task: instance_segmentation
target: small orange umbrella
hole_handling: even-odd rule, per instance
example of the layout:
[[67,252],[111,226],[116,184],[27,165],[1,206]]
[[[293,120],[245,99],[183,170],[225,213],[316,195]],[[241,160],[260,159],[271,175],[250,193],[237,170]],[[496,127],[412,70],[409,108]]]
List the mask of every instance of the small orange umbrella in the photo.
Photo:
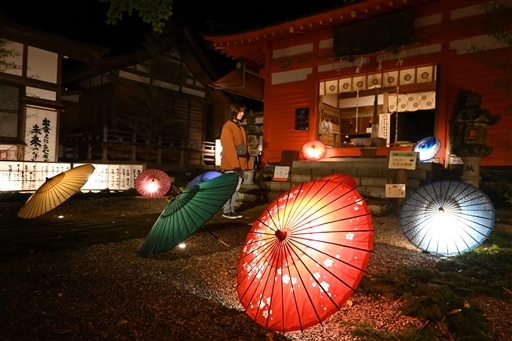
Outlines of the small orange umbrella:
[[315,140],[307,142],[303,145],[302,150],[303,155],[307,161],[316,161],[321,159],[325,156],[327,151],[326,146],[325,144],[320,141],[316,140]]
[[18,213],[18,217],[23,218],[35,218],[55,208],[81,189],[95,169],[90,163],[70,169],[46,180],[46,182],[37,189],[27,201]]

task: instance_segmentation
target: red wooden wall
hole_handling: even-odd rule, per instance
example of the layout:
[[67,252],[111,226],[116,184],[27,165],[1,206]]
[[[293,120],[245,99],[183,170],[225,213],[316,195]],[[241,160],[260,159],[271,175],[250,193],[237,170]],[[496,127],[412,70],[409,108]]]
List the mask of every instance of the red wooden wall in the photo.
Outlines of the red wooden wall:
[[[436,102],[436,136],[441,139],[443,147],[437,156],[441,163],[446,163],[450,152],[447,148],[449,141],[449,121],[457,95],[462,90],[473,90],[482,95],[482,108],[489,110],[493,114],[501,114],[501,119],[498,124],[488,127],[488,137],[487,142],[494,150],[491,155],[482,159],[481,166],[512,166],[512,99],[497,86],[498,81],[510,80],[511,76],[499,69],[487,66],[481,61],[479,53],[457,54],[450,46],[450,41],[483,35],[475,21],[483,15],[472,16],[450,21],[450,14],[453,9],[467,6],[471,3],[460,1],[440,1],[415,9],[416,18],[442,14],[442,23],[417,29],[418,36],[422,37],[424,45],[441,44],[442,48],[440,52],[408,57],[404,61],[402,67],[412,67],[425,64],[438,64],[438,88]],[[329,56],[329,51],[319,49],[319,41],[332,37],[332,30],[327,30],[322,33],[276,42],[269,48],[265,71],[264,136],[263,163],[279,161],[282,150],[300,150],[303,144],[316,137],[317,128],[318,86],[319,81],[355,75],[355,68],[342,69],[319,73],[316,67],[334,62],[333,58],[304,58],[299,62],[293,62],[285,69],[273,62],[270,56],[272,50],[291,47],[309,42],[314,42],[314,50],[309,56]],[[314,72],[305,80],[275,85],[271,85],[272,73],[302,69],[310,66]],[[296,108],[309,108],[309,131],[295,130],[295,112]],[[344,148],[340,148],[335,151],[330,151],[330,155],[353,156],[353,151],[348,151]],[[371,63],[364,67],[366,72],[375,71],[376,55],[370,55]],[[382,71],[396,68],[396,60],[383,62]],[[512,47],[504,49],[512,55]]]

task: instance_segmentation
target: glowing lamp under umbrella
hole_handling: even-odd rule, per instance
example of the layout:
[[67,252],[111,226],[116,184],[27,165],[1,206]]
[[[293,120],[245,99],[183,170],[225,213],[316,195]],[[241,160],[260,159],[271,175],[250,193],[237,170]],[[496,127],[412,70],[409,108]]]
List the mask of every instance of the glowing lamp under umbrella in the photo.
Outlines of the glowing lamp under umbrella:
[[400,222],[404,235],[411,243],[425,252],[446,256],[452,256],[466,252],[478,246],[485,241],[493,229],[495,218],[495,211],[492,203],[485,193],[479,189],[469,184],[457,181],[438,181],[426,185],[420,188],[411,196],[407,199],[402,208],[400,216]]
[[139,194],[145,197],[152,198],[158,198],[163,196],[170,190],[171,186],[171,181],[168,175],[164,172],[160,170],[156,169],[148,169],[148,170],[141,172],[137,177],[135,181],[135,188]]
[[326,156],[327,149],[325,145],[325,144],[320,141],[316,140],[312,141],[310,141],[304,144],[302,148],[302,151],[303,155],[307,160],[312,161],[316,161],[321,159]]

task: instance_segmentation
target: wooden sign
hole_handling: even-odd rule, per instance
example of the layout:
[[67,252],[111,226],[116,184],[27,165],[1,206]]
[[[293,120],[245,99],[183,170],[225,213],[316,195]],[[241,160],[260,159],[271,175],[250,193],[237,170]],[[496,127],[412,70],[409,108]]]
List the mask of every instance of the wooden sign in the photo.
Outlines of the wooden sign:
[[416,165],[417,154],[416,152],[402,151],[389,151],[389,160],[388,169],[403,169],[414,170]]
[[274,175],[272,179],[272,181],[288,181],[289,174],[290,168],[289,166],[276,166],[274,171]]
[[406,190],[406,185],[404,184],[386,184],[386,197],[389,198],[405,198]]

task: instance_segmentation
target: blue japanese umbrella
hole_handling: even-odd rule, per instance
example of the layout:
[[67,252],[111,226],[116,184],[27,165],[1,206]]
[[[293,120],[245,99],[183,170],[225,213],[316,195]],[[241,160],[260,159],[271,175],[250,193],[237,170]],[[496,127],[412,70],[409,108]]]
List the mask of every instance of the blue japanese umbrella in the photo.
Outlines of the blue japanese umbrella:
[[495,211],[491,201],[484,192],[469,184],[457,181],[437,181],[420,188],[404,202],[400,216],[400,222],[404,235],[411,243],[425,252],[433,253],[438,255],[451,256],[466,252],[482,244],[492,231],[495,219]]
[[417,142],[413,147],[413,151],[419,153],[419,158],[420,162],[430,161],[440,150],[441,146],[441,142],[438,138],[434,136],[430,136],[422,139]]
[[185,189],[196,185],[203,182],[208,181],[222,175],[222,173],[217,171],[208,171],[197,176],[189,182],[185,188]]
[[138,253],[142,257],[149,257],[172,249],[177,245],[186,239],[212,217],[224,204],[233,194],[238,184],[238,175],[235,173],[227,173],[210,180],[202,182],[187,188],[174,200],[169,203],[157,220],[150,231]]

